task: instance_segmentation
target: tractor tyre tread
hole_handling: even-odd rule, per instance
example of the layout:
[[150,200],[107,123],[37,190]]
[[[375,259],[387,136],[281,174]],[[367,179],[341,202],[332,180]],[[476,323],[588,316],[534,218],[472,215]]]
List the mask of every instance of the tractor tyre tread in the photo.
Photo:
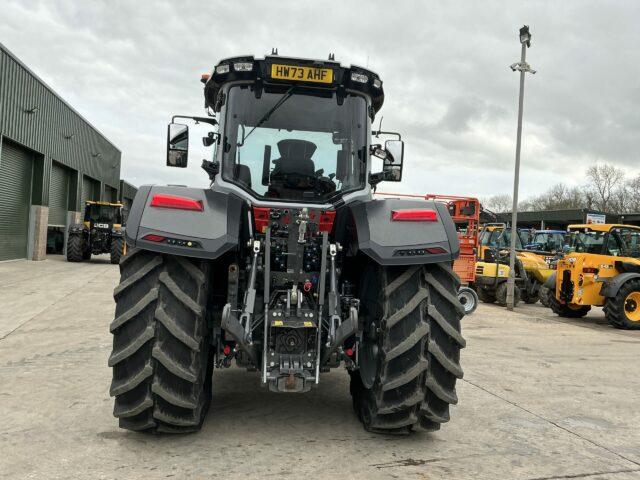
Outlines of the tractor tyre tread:
[[210,345],[210,337],[205,316],[209,285],[209,264],[203,261],[187,259],[140,250],[130,249],[120,262],[121,280],[114,293],[116,304],[115,318],[110,327],[113,337],[113,348],[109,361],[114,373],[109,395],[115,397],[114,416],[119,417],[120,428],[151,433],[163,432],[182,433],[200,430],[208,409],[211,396],[212,359]]
[[561,317],[566,318],[581,318],[587,315],[587,313],[591,310],[591,306],[587,305],[581,306],[580,308],[576,309],[571,308],[567,305],[560,302],[552,293],[548,295],[549,306],[554,313]]
[[636,291],[640,292],[640,280],[630,280],[619,289],[615,297],[607,298],[604,310],[607,321],[613,326],[620,329],[627,329],[631,330],[640,329],[640,321],[631,321],[626,318],[625,309],[625,301],[627,297],[631,292]]
[[479,298],[483,303],[487,303],[491,304],[496,302],[496,298],[494,294],[492,294],[485,289],[481,287],[477,287],[477,293]]
[[79,234],[75,233],[68,236],[67,243],[67,247],[66,256],[68,262],[80,262],[84,260],[84,238]]
[[379,329],[378,343],[380,354],[374,382],[371,388],[366,388],[358,371],[352,372],[350,389],[358,416],[368,431],[390,434],[407,434],[413,430],[434,431],[440,429],[440,424],[449,420],[449,406],[458,402],[454,383],[464,375],[460,366],[460,349],[466,345],[460,331],[464,309],[456,297],[461,282],[447,263],[415,267],[379,267],[382,279],[378,303],[382,316]]
[[124,250],[124,237],[114,237],[111,239],[110,254],[110,264],[119,264]]

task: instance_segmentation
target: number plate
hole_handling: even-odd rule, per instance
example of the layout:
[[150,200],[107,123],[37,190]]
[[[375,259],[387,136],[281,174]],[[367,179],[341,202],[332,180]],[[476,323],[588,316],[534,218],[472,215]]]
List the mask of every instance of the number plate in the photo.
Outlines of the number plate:
[[300,81],[318,83],[333,83],[333,70],[329,68],[320,68],[297,66],[277,64],[273,64],[271,67],[271,77],[274,79]]

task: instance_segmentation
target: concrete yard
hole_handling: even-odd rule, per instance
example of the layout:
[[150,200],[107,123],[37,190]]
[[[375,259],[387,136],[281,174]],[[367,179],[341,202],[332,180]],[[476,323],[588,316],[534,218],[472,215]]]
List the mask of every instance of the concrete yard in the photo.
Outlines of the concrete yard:
[[519,307],[514,314],[496,306],[482,305],[475,314],[464,319],[463,331],[469,345],[463,352],[464,379],[458,386],[459,405],[453,408],[451,421],[440,432],[402,437],[379,436],[364,431],[352,411],[346,372],[338,370],[322,377],[320,388],[302,396],[270,393],[260,387],[258,375],[234,368],[214,372],[214,399],[202,432],[184,436],[148,436],[120,430],[111,412],[113,405],[108,391],[112,371],[106,366],[112,343],[108,327],[114,312],[112,292],[118,280],[118,268],[100,256],[89,263],[71,264],[54,255],[41,262],[13,261],[0,264],[0,478],[117,478],[272,478],[529,479],[640,479],[640,376],[636,373],[640,351],[640,332],[617,331],[606,324],[599,308],[582,321],[559,319],[539,305]]

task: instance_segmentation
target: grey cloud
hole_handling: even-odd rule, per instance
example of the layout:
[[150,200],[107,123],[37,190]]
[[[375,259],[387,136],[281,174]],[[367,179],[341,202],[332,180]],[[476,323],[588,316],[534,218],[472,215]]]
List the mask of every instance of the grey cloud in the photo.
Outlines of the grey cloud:
[[370,66],[383,77],[387,100],[383,111],[385,128],[401,131],[407,143],[407,182],[393,187],[405,190],[487,195],[510,184],[514,154],[518,79],[507,67],[519,58],[516,30],[523,22],[531,25],[534,41],[527,58],[540,73],[527,77],[523,153],[523,196],[539,193],[552,183],[574,180],[576,172],[597,161],[608,161],[635,173],[638,167],[637,144],[640,64],[637,60],[639,2],[549,1],[532,2],[488,1],[433,2],[333,1],[317,4],[294,1],[158,1],[152,2],[3,0],[0,40],[102,130],[123,152],[123,175],[134,183],[164,182],[206,185],[206,179],[195,160],[185,172],[163,168],[165,124],[173,113],[203,113],[200,73],[210,71],[217,59],[238,54],[263,55],[276,45],[281,54],[324,58],[331,51],[343,62]]

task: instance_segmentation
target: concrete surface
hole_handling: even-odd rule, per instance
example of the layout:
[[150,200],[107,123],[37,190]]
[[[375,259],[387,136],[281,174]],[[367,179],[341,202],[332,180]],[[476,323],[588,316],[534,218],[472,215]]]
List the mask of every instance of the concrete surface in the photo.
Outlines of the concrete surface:
[[149,436],[118,430],[108,392],[111,374],[107,362],[112,340],[107,328],[113,314],[112,291],[118,280],[118,270],[104,256],[87,263],[71,264],[52,256],[42,262],[0,262],[0,478],[115,478],[275,478],[526,479],[640,479],[640,381],[637,372],[640,332],[617,331],[604,323],[601,311],[595,311],[584,321],[561,320],[539,305],[519,307],[514,314],[495,306],[481,305],[477,312],[463,321],[468,347],[463,353],[464,380],[458,386],[460,404],[452,410],[452,420],[440,432],[402,437],[379,436],[364,432],[351,410],[347,376],[342,369],[323,376],[320,388],[302,396],[269,393],[260,387],[257,375],[234,369],[215,371],[213,404],[202,432],[185,436]]

